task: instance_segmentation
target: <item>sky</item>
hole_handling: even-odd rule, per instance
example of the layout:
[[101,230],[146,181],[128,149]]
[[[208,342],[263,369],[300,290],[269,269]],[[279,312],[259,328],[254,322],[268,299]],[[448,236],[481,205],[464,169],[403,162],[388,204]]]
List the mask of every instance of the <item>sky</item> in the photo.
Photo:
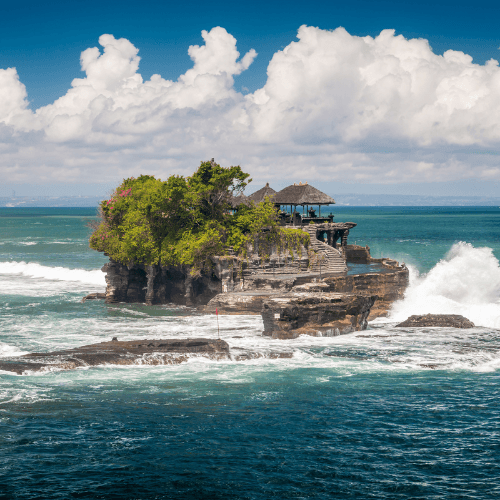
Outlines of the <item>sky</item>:
[[0,196],[105,195],[125,177],[149,174],[165,179],[170,175],[190,175],[202,161],[213,158],[223,166],[239,165],[254,178],[248,192],[258,189],[267,181],[276,189],[304,180],[333,195],[344,193],[493,196],[500,192],[500,88],[498,6],[490,2],[438,1],[404,2],[382,1],[276,2],[268,1],[238,2],[64,1],[48,2],[3,2],[0,43]]

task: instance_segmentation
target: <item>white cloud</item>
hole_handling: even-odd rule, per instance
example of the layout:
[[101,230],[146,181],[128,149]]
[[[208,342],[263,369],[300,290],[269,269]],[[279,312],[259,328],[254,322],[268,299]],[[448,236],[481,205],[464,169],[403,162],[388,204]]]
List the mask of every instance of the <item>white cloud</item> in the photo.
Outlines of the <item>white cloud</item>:
[[31,113],[27,108],[28,106],[26,87],[20,82],[19,77],[15,68],[8,68],[6,69],[0,69],[0,123],[11,125],[15,128],[22,128],[22,123],[28,118]]
[[[32,112],[28,107],[28,95],[14,68],[0,69],[0,174],[5,182],[108,182],[139,173],[153,173],[163,178],[174,172],[190,173],[201,160],[214,157],[223,164],[240,164],[257,179],[281,179],[283,175],[304,180],[322,179],[382,183],[447,181],[477,177],[499,182],[500,172],[495,163],[500,146],[500,68],[494,59],[483,65],[474,64],[467,54],[449,50],[442,56],[434,54],[426,39],[406,39],[387,29],[376,37],[353,37],[341,27],[332,32],[302,25],[298,32],[298,40],[275,54],[269,64],[267,83],[255,93],[244,95],[234,89],[234,77],[249,68],[257,53],[252,49],[240,59],[235,38],[220,27],[201,32],[205,44],[187,49],[194,65],[174,82],[155,75],[145,82],[140,74],[138,50],[130,41],[107,34],[98,39],[103,51],[96,47],[83,51],[80,59],[85,78],[75,78],[69,91],[53,103]],[[491,155],[475,155],[476,151],[487,148]]]

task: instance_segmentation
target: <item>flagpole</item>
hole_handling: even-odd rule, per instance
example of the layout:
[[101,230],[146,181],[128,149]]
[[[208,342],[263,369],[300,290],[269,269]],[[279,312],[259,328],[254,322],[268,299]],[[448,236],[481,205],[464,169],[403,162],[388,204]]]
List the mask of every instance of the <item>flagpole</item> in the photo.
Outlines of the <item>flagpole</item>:
[[219,327],[218,314],[218,310],[216,307],[216,315],[217,321],[218,333],[218,337],[220,341],[220,331]]

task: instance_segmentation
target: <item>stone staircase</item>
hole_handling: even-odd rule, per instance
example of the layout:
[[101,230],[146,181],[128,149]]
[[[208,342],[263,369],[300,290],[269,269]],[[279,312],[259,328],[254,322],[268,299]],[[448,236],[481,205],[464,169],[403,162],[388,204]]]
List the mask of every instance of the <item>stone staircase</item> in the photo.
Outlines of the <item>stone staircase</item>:
[[306,232],[310,235],[311,247],[316,253],[314,260],[311,263],[310,270],[313,272],[320,272],[321,267],[321,273],[329,274],[332,273],[343,273],[347,272],[347,266],[339,251],[322,242],[316,238],[316,227],[313,225],[302,226],[302,230]]

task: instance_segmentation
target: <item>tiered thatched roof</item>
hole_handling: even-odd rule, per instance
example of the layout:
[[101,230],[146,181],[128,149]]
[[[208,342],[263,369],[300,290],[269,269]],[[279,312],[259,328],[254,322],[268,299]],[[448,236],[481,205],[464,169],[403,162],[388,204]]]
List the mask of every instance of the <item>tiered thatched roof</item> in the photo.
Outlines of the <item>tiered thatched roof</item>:
[[287,187],[275,194],[274,198],[272,200],[275,204],[284,205],[326,205],[335,204],[335,200],[307,183],[301,184],[295,184]]
[[273,197],[276,193],[276,191],[269,186],[269,183],[265,183],[267,184],[262,188],[252,194],[248,196],[248,200],[252,201],[257,204],[265,200],[266,197],[269,197],[273,201]]
[[232,196],[229,202],[232,209],[235,209],[241,204],[248,206],[249,206],[251,202],[250,202],[249,198],[242,194],[241,194],[237,196]]

